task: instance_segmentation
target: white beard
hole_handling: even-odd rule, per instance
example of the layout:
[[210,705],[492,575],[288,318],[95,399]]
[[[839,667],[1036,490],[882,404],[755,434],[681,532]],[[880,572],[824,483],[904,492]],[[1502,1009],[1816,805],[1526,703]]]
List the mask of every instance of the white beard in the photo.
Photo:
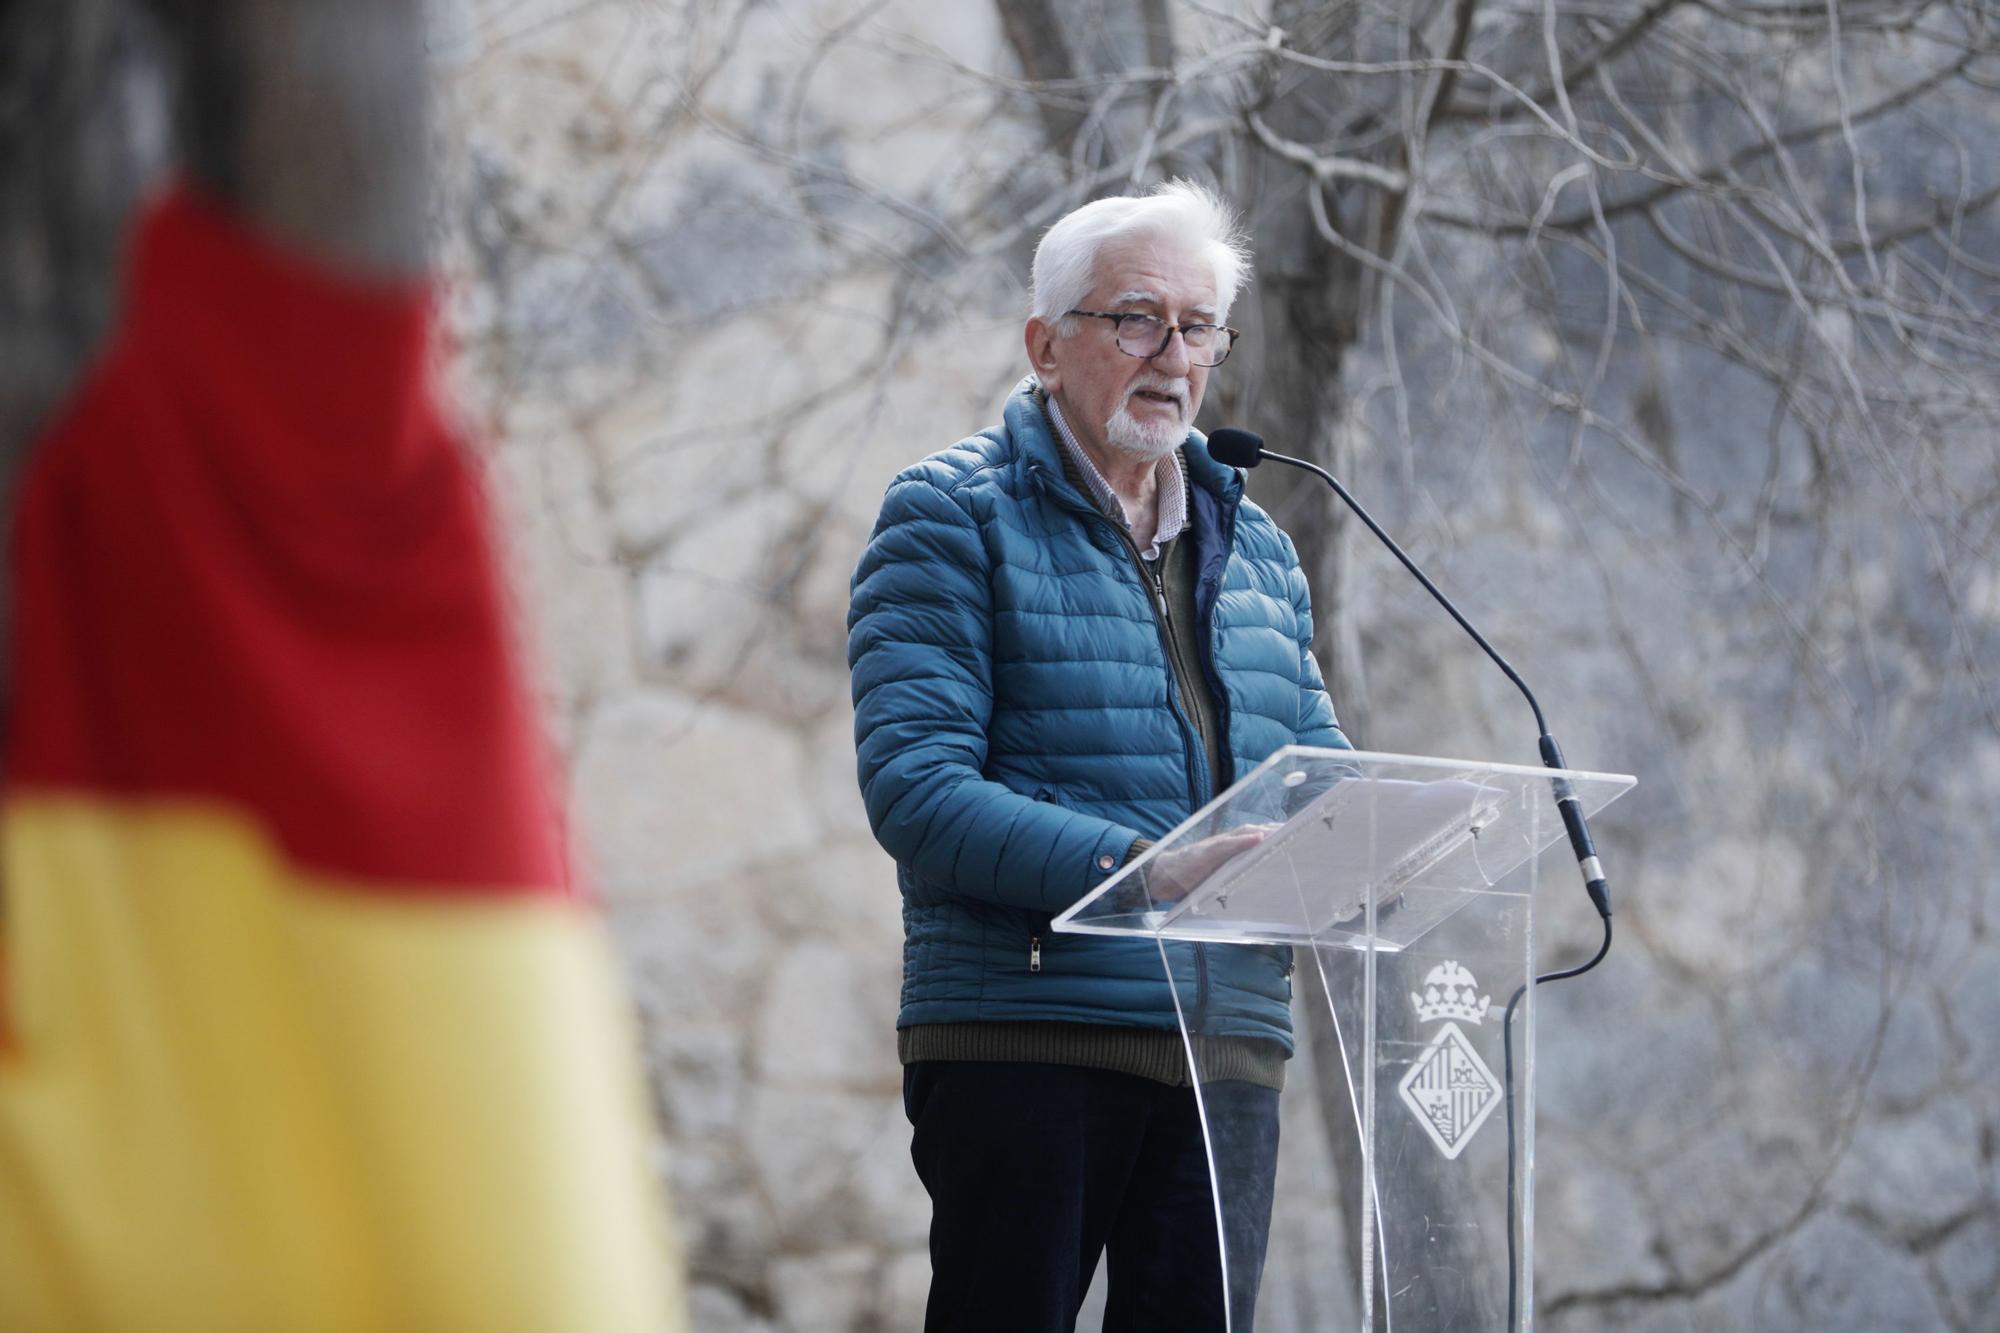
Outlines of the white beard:
[[[1184,443],[1188,433],[1187,412],[1188,386],[1185,380],[1150,376],[1133,386],[1117,410],[1105,423],[1105,438],[1110,445],[1124,453],[1146,461],[1157,461]],[[1175,394],[1181,400],[1181,419],[1175,423],[1141,422],[1130,413],[1129,404],[1132,396],[1144,389]]]

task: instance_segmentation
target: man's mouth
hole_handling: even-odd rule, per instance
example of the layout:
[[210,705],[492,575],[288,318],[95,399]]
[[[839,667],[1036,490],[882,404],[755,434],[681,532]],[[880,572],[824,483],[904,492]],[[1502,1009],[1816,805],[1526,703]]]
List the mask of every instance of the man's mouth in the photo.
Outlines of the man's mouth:
[[1140,389],[1135,391],[1129,396],[1135,399],[1152,402],[1179,408],[1182,400],[1178,395],[1169,392],[1151,389]]

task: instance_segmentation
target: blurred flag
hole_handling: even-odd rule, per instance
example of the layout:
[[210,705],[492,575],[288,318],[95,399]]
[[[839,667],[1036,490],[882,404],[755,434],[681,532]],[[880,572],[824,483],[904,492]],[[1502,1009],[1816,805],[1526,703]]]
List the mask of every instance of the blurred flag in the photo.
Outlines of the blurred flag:
[[137,232],[121,330],[23,473],[12,529],[0,977],[0,1329],[592,1330],[682,1328],[680,1274],[658,1209],[635,1046],[598,920],[568,889],[536,725],[514,666],[475,467],[440,421],[425,371],[433,315],[425,286],[369,285],[294,257],[183,190],[154,205]]

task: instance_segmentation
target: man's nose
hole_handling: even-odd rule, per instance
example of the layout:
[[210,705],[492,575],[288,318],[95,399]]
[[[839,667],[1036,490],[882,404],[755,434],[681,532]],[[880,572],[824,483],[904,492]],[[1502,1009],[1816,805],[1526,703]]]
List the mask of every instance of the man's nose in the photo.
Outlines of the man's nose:
[[1166,345],[1151,360],[1156,369],[1166,374],[1178,376],[1185,375],[1191,366],[1185,339],[1177,326],[1170,332]]

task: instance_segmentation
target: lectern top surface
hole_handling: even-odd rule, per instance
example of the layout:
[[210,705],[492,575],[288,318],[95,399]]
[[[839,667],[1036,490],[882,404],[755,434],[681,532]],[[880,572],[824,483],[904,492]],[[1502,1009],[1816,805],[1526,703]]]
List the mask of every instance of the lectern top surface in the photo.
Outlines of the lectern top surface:
[[1565,835],[1554,797],[1554,779],[1566,779],[1590,815],[1636,784],[1626,775],[1341,750],[1286,746],[1055,920],[1055,930],[1201,940],[1402,949],[1482,895],[1530,895],[1537,856]]

